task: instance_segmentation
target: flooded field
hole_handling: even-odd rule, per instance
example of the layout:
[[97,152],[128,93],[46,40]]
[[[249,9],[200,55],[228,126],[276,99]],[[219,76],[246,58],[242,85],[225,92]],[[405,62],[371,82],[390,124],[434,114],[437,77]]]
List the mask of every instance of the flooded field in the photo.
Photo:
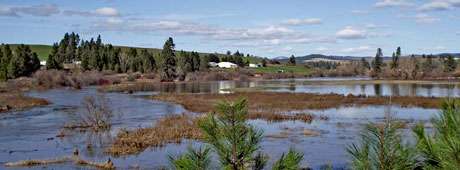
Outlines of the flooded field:
[[[94,87],[81,90],[72,90],[62,89],[39,92],[30,92],[29,96],[48,99],[51,104],[47,106],[34,108],[29,110],[0,114],[0,121],[0,169],[4,169],[3,164],[7,162],[31,159],[45,159],[70,155],[76,147],[85,159],[101,162],[111,158],[117,168],[125,169],[132,168],[157,168],[168,166],[168,155],[174,155],[182,153],[189,145],[200,145],[200,142],[187,140],[180,144],[170,144],[161,148],[150,148],[138,154],[116,157],[112,157],[104,152],[106,147],[110,145],[113,139],[121,129],[133,129],[152,126],[156,120],[170,114],[178,114],[186,112],[182,106],[143,98],[147,95],[154,95],[159,92],[198,93],[229,93],[235,90],[254,90],[302,93],[331,93],[376,96],[382,95],[456,97],[460,96],[460,86],[454,83],[446,82],[398,82],[374,82],[363,79],[343,80],[317,79],[311,80],[299,79],[297,80],[279,80],[244,82],[225,81],[217,82],[152,85],[144,85],[135,89],[133,93],[109,93],[105,95],[110,101],[110,105],[116,114],[111,130],[106,132],[73,132],[64,137],[56,137],[65,124],[75,119],[76,113],[82,110],[81,103],[84,97],[96,95],[97,91]],[[269,122],[262,120],[250,120],[251,124],[264,131],[264,137],[262,143],[262,150],[271,156],[270,163],[291,147],[305,154],[303,165],[319,169],[322,165],[330,164],[338,168],[347,167],[349,158],[345,150],[346,146],[357,140],[363,125],[369,122],[382,122],[386,113],[392,113],[394,117],[406,123],[410,127],[420,121],[426,122],[433,116],[437,115],[439,110],[413,107],[401,107],[396,105],[382,106],[371,106],[359,107],[355,106],[334,108],[323,110],[301,110],[297,112],[306,112],[319,116],[327,116],[328,119],[315,119],[310,123],[298,121]],[[71,163],[46,166],[64,169],[75,169],[75,165]],[[405,133],[410,143],[410,128],[405,128]],[[42,169],[41,165],[29,169]]]

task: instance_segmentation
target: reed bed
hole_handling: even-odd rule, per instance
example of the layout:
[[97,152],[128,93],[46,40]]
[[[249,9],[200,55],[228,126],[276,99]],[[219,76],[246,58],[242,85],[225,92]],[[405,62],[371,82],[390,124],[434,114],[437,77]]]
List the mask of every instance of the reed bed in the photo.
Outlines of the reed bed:
[[24,167],[41,166],[55,164],[60,164],[65,163],[72,162],[77,165],[82,166],[87,166],[99,169],[105,169],[109,170],[114,169],[116,168],[110,158],[108,161],[100,163],[101,162],[96,162],[85,160],[80,157],[79,158],[79,153],[77,149],[72,156],[65,156],[57,158],[40,160],[23,160],[15,162],[8,162],[4,164],[7,167]]
[[169,143],[181,143],[183,139],[201,139],[202,135],[197,125],[199,119],[183,114],[181,115],[171,115],[163,118],[157,121],[153,127],[136,129],[137,130],[129,131],[124,130],[119,132],[112,146],[107,149],[107,152],[115,156],[122,155],[139,153],[148,147],[161,147]]
[[[168,102],[176,103],[182,105],[189,111],[204,113],[212,111],[213,107],[218,101],[225,100],[234,100],[240,98],[247,98],[249,102],[249,111],[253,112],[261,110],[277,110],[282,112],[309,109],[324,109],[335,108],[343,106],[356,106],[379,105],[389,105],[390,97],[345,95],[333,94],[292,93],[270,92],[236,92],[229,94],[190,94],[164,93],[150,97],[153,99]],[[417,97],[399,96],[397,97],[392,97],[391,103],[405,107],[439,108],[442,98],[428,97]]]
[[12,110],[19,110],[28,108],[36,106],[48,105],[49,103],[48,101],[44,99],[31,97],[25,96],[20,93],[0,93],[0,112],[4,112]]

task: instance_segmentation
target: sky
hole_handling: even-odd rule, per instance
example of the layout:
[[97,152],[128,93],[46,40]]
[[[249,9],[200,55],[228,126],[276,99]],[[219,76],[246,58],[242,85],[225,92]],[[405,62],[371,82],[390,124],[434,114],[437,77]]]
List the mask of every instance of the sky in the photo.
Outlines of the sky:
[[374,56],[377,48],[382,48],[385,56],[389,56],[400,45],[404,54],[460,52],[460,0],[282,0],[124,0],[0,0],[0,43],[51,44],[61,39],[66,32],[75,32],[80,34],[82,39],[89,39],[100,34],[104,42],[116,45],[161,48],[168,37],[173,37],[176,45],[176,49],[224,53],[228,50],[241,52],[264,57],[269,57],[316,54],[358,56]]

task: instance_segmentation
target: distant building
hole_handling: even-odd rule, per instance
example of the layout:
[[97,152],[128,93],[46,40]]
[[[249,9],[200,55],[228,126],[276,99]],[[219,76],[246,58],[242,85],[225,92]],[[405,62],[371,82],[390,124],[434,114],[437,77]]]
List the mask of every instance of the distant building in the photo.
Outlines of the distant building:
[[210,62],[207,64],[211,67],[218,67],[218,63],[214,62]]
[[235,64],[230,62],[220,62],[217,64],[219,68],[236,68],[239,66]]
[[253,63],[249,64],[249,67],[252,68],[258,68],[263,66],[260,64],[251,64]]

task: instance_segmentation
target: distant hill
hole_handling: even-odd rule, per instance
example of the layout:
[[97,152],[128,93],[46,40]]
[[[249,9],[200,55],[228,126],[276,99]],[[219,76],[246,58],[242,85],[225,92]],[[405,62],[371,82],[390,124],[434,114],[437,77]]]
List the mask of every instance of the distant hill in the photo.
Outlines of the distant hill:
[[[49,45],[31,44],[27,44],[25,45],[29,45],[32,51],[37,53],[39,57],[40,60],[45,61],[48,57],[51,52],[53,46]],[[129,49],[130,48],[142,49],[146,49],[151,52],[155,54],[160,53],[161,51],[161,49],[155,48],[146,48],[138,47],[120,46],[114,46],[122,49],[122,51],[125,51]],[[252,56],[248,58],[251,63],[258,63],[262,61],[262,58],[257,56]],[[12,49],[13,50],[19,46],[19,44],[9,44]],[[204,56],[212,53],[200,52],[199,51],[200,56]],[[216,54],[220,57],[222,57],[226,54],[222,54],[218,53]]]
[[[296,62],[299,63],[303,63],[305,60],[309,60],[317,58],[333,60],[355,61],[360,60],[362,59],[360,58],[364,58],[369,61],[373,59],[375,57],[371,56],[360,57],[358,56],[337,56],[329,55],[331,56],[320,54],[311,54],[309,55],[296,57]],[[432,54],[435,56],[446,56],[451,55],[455,57],[456,58],[460,58],[460,53],[441,53],[439,54]],[[282,56],[278,56],[280,57],[275,57],[274,59],[282,63],[287,63],[289,59],[288,57]],[[391,57],[387,56],[386,56],[382,58],[385,61],[391,60]],[[417,57],[421,57],[423,55],[416,54],[415,56]],[[402,56],[405,57],[410,57],[410,55],[408,56]]]

